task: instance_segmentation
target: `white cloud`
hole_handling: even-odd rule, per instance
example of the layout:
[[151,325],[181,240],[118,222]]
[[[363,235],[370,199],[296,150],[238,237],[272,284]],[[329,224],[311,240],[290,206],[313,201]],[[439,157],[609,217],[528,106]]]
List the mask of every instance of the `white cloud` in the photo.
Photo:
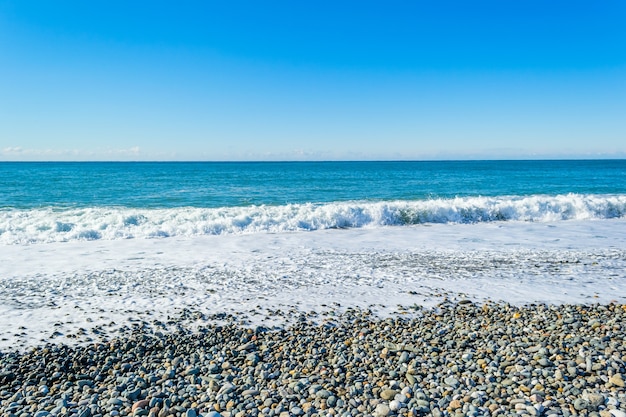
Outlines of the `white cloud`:
[[23,151],[24,150],[20,147],[7,147],[2,150],[3,155],[4,154],[9,154],[22,153]]
[[141,155],[141,151],[139,146],[133,146],[129,148],[113,149],[99,149],[95,150],[79,149],[25,149],[21,147],[7,147],[0,150],[0,160],[13,161],[64,161],[87,160],[133,160],[138,159]]
[[138,155],[140,152],[140,147],[138,146],[134,146],[129,148],[115,149],[108,149],[98,152],[99,151],[94,152],[95,155],[99,155],[98,154],[102,155],[115,156],[115,155],[122,156],[129,156]]

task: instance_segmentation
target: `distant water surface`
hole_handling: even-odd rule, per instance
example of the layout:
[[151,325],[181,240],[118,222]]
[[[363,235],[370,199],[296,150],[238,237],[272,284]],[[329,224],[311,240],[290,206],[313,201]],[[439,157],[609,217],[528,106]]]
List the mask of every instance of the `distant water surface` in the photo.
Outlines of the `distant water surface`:
[[91,207],[163,208],[188,207],[211,208],[257,205],[273,205],[351,201],[417,200],[474,196],[516,196],[574,194],[626,194],[626,160],[583,160],[579,161],[455,161],[433,162],[273,162],[216,163],[212,162],[90,162],[0,163],[0,207],[19,209],[50,207],[64,208]]
[[574,161],[467,161],[425,162],[244,162],[239,163],[191,162],[154,162],[0,163],[0,243],[15,244],[76,240],[115,239],[317,230],[331,228],[404,226],[427,223],[472,223],[498,221],[548,221],[612,219],[626,217],[626,160],[578,160]]

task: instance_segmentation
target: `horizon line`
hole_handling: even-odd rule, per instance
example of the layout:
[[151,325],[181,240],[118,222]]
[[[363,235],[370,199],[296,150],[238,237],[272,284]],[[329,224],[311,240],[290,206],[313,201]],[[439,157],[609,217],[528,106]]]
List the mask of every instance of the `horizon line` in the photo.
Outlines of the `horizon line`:
[[283,159],[285,160],[253,160],[237,159],[227,160],[209,159],[203,160],[199,159],[179,160],[175,159],[133,160],[28,160],[0,160],[0,163],[324,163],[375,162],[482,162],[531,161],[612,161],[626,160],[626,156],[622,157],[598,157],[594,158],[586,157],[549,157],[527,158],[500,158],[434,159],[331,159],[309,160]]

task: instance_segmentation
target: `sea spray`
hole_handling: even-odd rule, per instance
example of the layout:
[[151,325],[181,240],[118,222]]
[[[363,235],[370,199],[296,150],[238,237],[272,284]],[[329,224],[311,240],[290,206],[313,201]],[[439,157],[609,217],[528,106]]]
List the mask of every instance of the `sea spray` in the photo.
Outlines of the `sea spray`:
[[0,244],[25,244],[82,240],[148,238],[277,232],[308,231],[338,228],[365,228],[391,226],[408,226],[432,223],[470,224],[488,222],[518,221],[527,222],[553,222],[573,220],[598,220],[626,217],[626,195],[594,195],[566,194],[553,196],[547,195],[487,197],[462,197],[447,199],[431,199],[408,201],[363,201],[274,205],[257,205],[238,207],[204,208],[189,207],[154,209],[141,209],[118,207],[15,209],[0,209]]

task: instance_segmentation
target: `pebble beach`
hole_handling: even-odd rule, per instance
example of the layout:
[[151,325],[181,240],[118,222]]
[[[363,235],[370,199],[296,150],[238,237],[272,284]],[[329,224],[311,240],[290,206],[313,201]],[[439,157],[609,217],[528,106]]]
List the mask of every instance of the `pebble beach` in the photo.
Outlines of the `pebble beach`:
[[1,163],[0,202],[0,417],[116,417],[120,416],[181,417],[399,416],[466,417],[489,416],[548,417],[626,417],[626,194],[623,161],[537,161],[265,163]]
[[[556,416],[626,417],[626,304],[513,306],[509,303],[444,302],[432,308],[419,308],[411,314],[396,314],[383,319],[362,308],[318,313],[293,312],[293,321],[281,329],[241,325],[235,316],[222,316],[219,324],[207,316],[205,325],[190,329],[176,324],[183,322],[172,316],[167,323],[137,321],[132,327],[82,345],[47,344],[24,351],[0,352],[0,416],[94,416],[213,416],[427,416]],[[184,315],[202,314],[187,310]]]

